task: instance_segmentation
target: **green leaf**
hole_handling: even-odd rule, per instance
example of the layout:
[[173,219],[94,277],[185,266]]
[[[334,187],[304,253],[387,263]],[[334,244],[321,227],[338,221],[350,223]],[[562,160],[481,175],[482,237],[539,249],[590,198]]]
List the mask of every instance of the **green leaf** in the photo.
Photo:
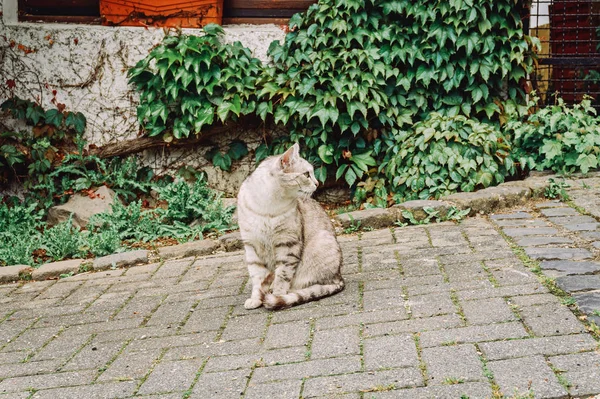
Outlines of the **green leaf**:
[[321,167],[314,169],[314,173],[316,178],[321,182],[324,183],[327,177],[327,169],[325,166],[321,166]]
[[318,154],[320,158],[323,162],[327,164],[331,164],[333,161],[333,154],[334,150],[332,145],[328,145],[324,144],[318,148]]
[[63,121],[63,114],[57,109],[50,109],[45,112],[45,120],[46,124],[51,124],[55,126],[56,127],[60,127]]
[[203,27],[204,32],[210,35],[220,35],[224,34],[224,30],[221,26],[217,24],[211,23],[212,24],[208,24]]
[[596,156],[592,154],[580,154],[578,158],[577,159],[576,163],[581,169],[582,173],[587,174],[589,170],[597,167],[598,165],[598,160]]
[[232,161],[229,155],[228,154],[224,154],[219,151],[216,151],[212,158],[212,163],[216,166],[225,171],[229,171],[231,167]]
[[238,160],[242,158],[243,156],[247,155],[249,151],[248,150],[246,143],[245,143],[241,141],[234,141],[230,144],[229,149],[230,150],[226,153],[234,160]]
[[544,140],[544,144],[543,145],[540,149],[540,154],[545,154],[545,158],[549,160],[553,159],[554,157],[559,156],[562,152],[562,145],[560,142],[548,140]]
[[66,126],[74,129],[76,133],[81,134],[85,131],[86,125],[86,119],[84,115],[80,112],[73,113],[69,112],[66,118],[65,122]]

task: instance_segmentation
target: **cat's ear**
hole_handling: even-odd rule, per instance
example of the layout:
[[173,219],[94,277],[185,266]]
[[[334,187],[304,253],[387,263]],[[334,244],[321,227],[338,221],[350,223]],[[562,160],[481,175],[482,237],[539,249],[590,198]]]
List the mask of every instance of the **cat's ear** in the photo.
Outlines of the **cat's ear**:
[[299,147],[298,143],[296,143],[291,147],[281,156],[280,160],[282,169],[285,169],[292,165],[299,157]]

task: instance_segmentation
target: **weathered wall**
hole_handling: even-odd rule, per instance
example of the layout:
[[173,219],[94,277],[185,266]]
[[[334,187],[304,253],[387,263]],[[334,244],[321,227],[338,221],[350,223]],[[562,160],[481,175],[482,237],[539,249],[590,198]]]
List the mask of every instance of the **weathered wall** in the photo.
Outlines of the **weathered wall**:
[[[84,112],[88,123],[86,137],[90,143],[100,145],[136,137],[139,130],[135,112],[139,96],[127,84],[126,71],[147,54],[152,47],[161,41],[166,32],[161,29],[123,28],[69,24],[21,23],[15,21],[15,5],[17,0],[0,0],[0,10],[4,13],[0,23],[0,103],[13,94],[25,99],[39,101],[43,108],[54,107],[53,102],[65,104],[67,110]],[[271,41],[284,38],[284,31],[274,25],[234,25],[225,27],[225,40],[231,42],[239,40],[264,62],[268,61],[266,53]],[[166,167],[183,164],[192,166],[209,167],[201,155],[205,151],[188,149],[145,154],[147,161],[160,170]],[[229,192],[235,191],[237,183],[248,171],[250,160],[237,167],[238,171],[231,184],[223,184],[231,177],[214,170],[208,172],[212,185]],[[257,142],[261,136],[259,132],[232,132],[232,137],[244,135],[244,141]],[[192,33],[196,30],[185,30]]]

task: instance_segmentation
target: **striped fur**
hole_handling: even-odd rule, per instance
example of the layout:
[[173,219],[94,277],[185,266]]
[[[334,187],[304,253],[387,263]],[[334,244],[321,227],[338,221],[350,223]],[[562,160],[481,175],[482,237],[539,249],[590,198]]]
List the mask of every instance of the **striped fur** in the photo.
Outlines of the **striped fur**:
[[245,248],[245,256],[252,285],[251,297],[243,305],[248,309],[264,306],[269,309],[282,309],[326,297],[341,291],[345,287],[341,274],[342,254],[329,218],[319,204],[310,197],[318,185],[312,166],[299,155],[297,143],[282,155],[268,158],[242,184],[238,197],[238,221]]

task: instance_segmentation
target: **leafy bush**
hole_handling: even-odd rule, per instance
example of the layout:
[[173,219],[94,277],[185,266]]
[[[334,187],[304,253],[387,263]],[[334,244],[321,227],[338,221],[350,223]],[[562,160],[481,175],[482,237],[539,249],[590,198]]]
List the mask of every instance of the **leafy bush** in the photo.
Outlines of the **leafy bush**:
[[39,244],[39,230],[43,225],[42,219],[43,215],[42,211],[37,210],[37,203],[33,202],[29,203],[22,203],[14,197],[5,202],[0,202],[0,266],[4,265],[21,264],[33,264],[33,252]]
[[496,125],[483,123],[461,116],[443,116],[434,112],[427,120],[414,124],[414,130],[397,132],[385,136],[388,145],[384,161],[380,167],[389,181],[396,203],[414,199],[438,198],[459,191],[467,192],[497,184],[502,183],[507,175],[514,173],[515,167],[509,155],[512,149],[511,143],[500,131]]
[[85,241],[85,248],[93,255],[97,257],[108,255],[124,251],[126,249],[122,244],[121,238],[117,230],[111,226],[106,227],[108,228],[100,229],[94,232],[86,232]]
[[[513,138],[516,147],[514,158],[525,169],[538,170],[549,169],[558,173],[588,172],[591,168],[597,168],[600,154],[600,118],[596,116],[596,111],[591,105],[590,99],[585,99],[579,104],[569,107],[559,98],[556,105],[538,109],[530,115],[520,118],[516,114],[505,126],[505,132]],[[535,98],[531,105],[535,104]]]
[[250,50],[242,46],[240,42],[225,44],[220,42],[219,37],[224,31],[219,25],[209,24],[203,28],[203,36],[180,35],[165,37],[162,43],[153,49],[148,56],[140,61],[128,73],[130,83],[134,83],[140,92],[140,104],[137,110],[139,120],[149,136],[163,135],[165,141],[187,137],[193,134],[199,134],[203,126],[210,125],[219,120],[223,121],[256,111],[255,93],[257,80],[262,70],[261,61],[252,57]]

